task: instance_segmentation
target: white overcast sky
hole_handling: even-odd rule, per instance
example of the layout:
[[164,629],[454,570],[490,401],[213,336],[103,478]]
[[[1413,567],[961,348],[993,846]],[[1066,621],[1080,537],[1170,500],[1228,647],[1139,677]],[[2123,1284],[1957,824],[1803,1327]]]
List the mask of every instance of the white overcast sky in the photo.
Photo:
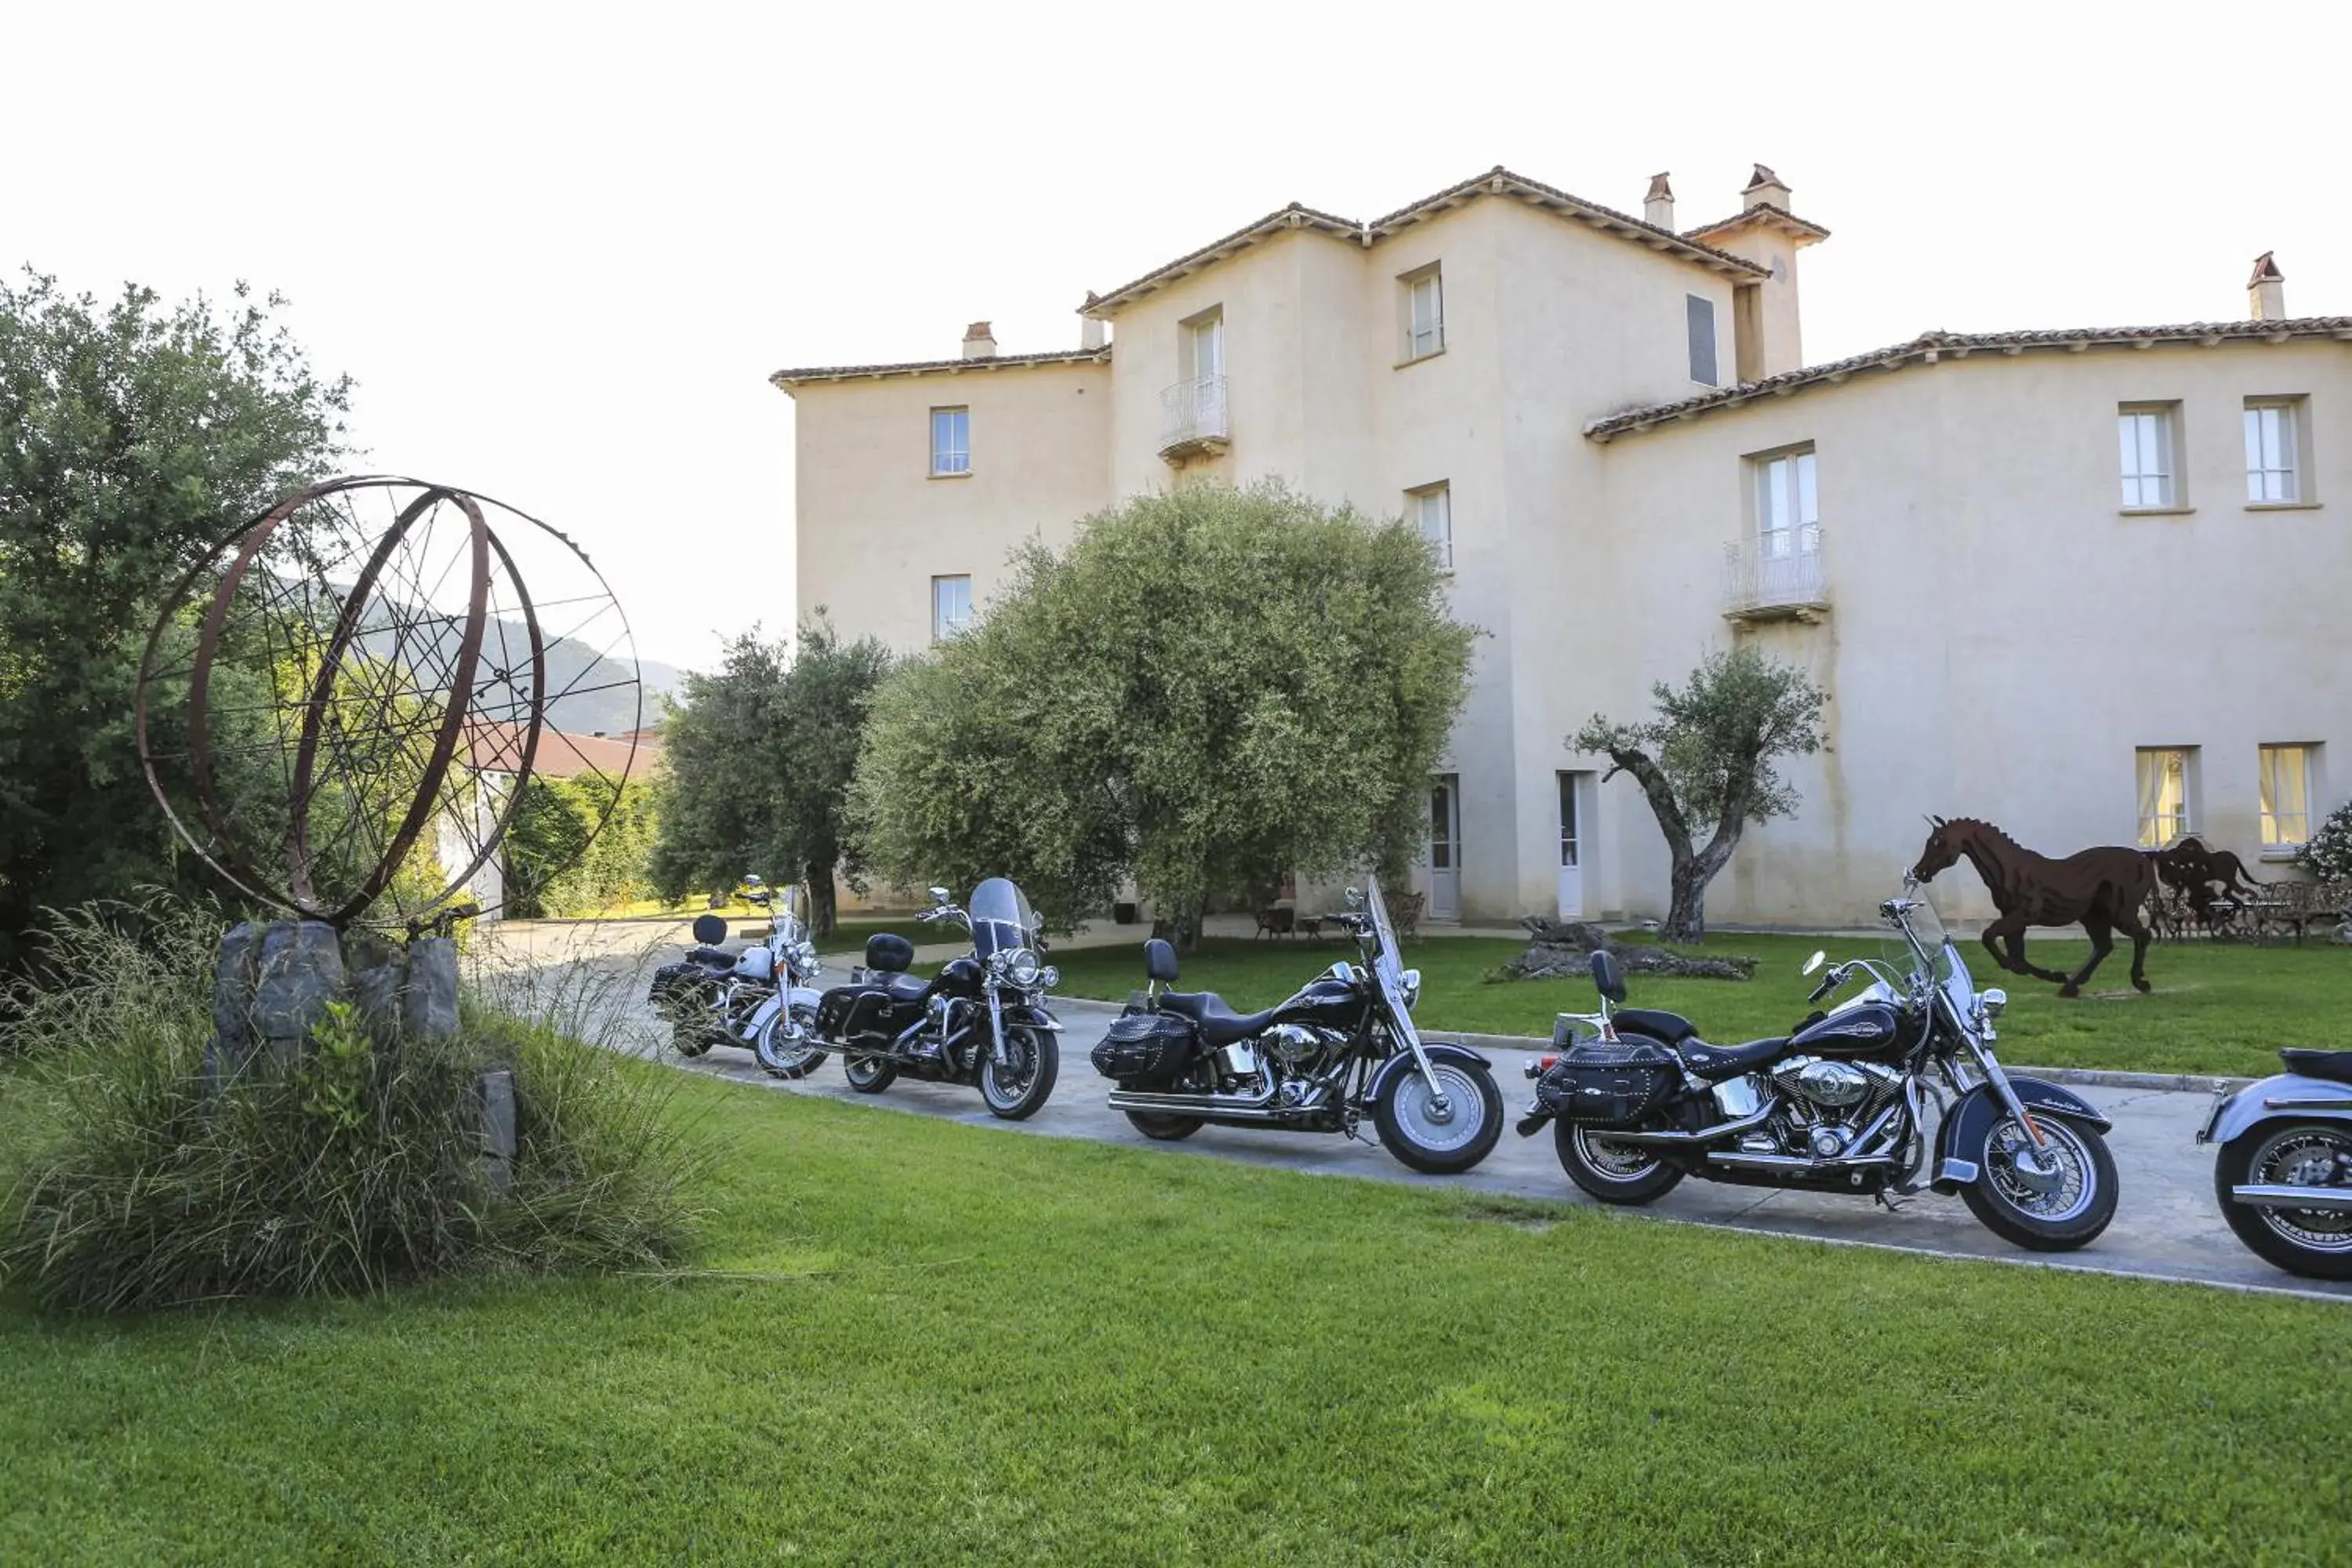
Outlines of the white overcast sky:
[[102,295],[134,279],[175,298],[243,279],[283,292],[317,365],[357,378],[353,429],[371,467],[468,485],[543,516],[583,541],[619,589],[646,655],[708,667],[725,634],[791,622],[792,404],[763,380],[776,367],[951,356],[968,321],[989,318],[1006,351],[1076,347],[1078,302],[1294,199],[1350,217],[1373,216],[1496,164],[1635,213],[1651,173],[1671,170],[1684,226],[1733,212],[1751,162],[1769,163],[1793,186],[1795,210],[1835,232],[1802,263],[1807,357],[1830,359],[1937,328],[1962,331],[2240,318],[2252,258],[2276,249],[2294,314],[2352,314],[2352,6],[2336,0],[2221,5],[1952,4],[1288,6],[1279,4],[511,6],[18,4],[0,10],[9,154],[0,190],[0,264],[28,263]]

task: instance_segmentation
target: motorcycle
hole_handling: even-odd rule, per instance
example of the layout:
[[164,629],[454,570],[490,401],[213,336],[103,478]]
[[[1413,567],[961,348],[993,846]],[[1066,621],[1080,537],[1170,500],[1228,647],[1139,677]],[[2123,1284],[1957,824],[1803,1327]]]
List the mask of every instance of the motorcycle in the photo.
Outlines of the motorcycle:
[[907,973],[915,949],[903,936],[878,932],[867,944],[865,967],[853,972],[850,984],[825,991],[817,1006],[812,1037],[819,1046],[838,1048],[850,1088],[865,1094],[881,1093],[901,1074],[923,1080],[978,1086],[989,1111],[1003,1120],[1023,1121],[1043,1108],[1057,1079],[1059,1025],[1045,1005],[1046,994],[1059,980],[1058,971],[1042,963],[1042,925],[1025,896],[1007,879],[983,880],[973,891],[969,910],[952,905],[947,889],[930,889],[935,906],[916,918],[923,923],[961,925],[971,937],[973,952],[950,961],[929,981]]
[[2240,1240],[2263,1259],[2291,1273],[2320,1279],[2352,1280],[2352,1052],[2289,1048],[2279,1053],[2288,1070],[2232,1092],[2221,1092],[2196,1142],[2219,1145],[2213,1182],[2224,1217]]
[[[1598,1015],[1560,1015],[1554,1036],[1561,1050],[1529,1066],[1538,1089],[1517,1131],[1528,1136],[1550,1123],[1560,1164],[1580,1189],[1606,1204],[1645,1205],[1685,1178],[1875,1195],[1958,1192],[1981,1224],[2011,1243],[2037,1251],[2074,1250],[2094,1240],[2112,1219],[2119,1193],[2115,1165],[2102,1137],[2111,1123],[2062,1086],[2004,1072],[1991,1048],[2007,995],[1990,987],[1980,994],[1930,900],[1902,895],[1880,904],[1880,915],[1903,939],[1895,963],[1858,958],[1830,967],[1808,1000],[1814,1005],[1861,974],[1872,982],[1857,994],[1808,1018],[1792,1035],[1726,1047],[1705,1043],[1687,1020],[1670,1013],[1623,1007],[1626,987],[1612,954],[1596,952],[1591,971],[1603,1005]],[[1929,1166],[1925,1101],[1945,1102],[1932,1072],[1958,1097],[1941,1115]],[[1803,969],[1811,976],[1825,960],[1817,951]]]
[[1419,973],[1401,967],[1394,932],[1376,882],[1349,895],[1361,910],[1326,918],[1356,935],[1362,963],[1335,963],[1287,1000],[1261,1013],[1238,1015],[1216,994],[1166,990],[1179,976],[1174,948],[1160,938],[1145,943],[1148,993],[1121,1015],[1091,1056],[1097,1070],[1118,1084],[1107,1100],[1149,1139],[1180,1141],[1207,1125],[1357,1134],[1360,1121],[1370,1113],[1381,1142],[1402,1163],[1428,1173],[1468,1171],[1486,1156],[1500,1136],[1504,1104],[1486,1059],[1457,1044],[1423,1040],[1411,1015],[1421,987]]
[[681,962],[660,968],[655,975],[647,999],[672,1026],[672,1045],[682,1056],[699,1057],[719,1043],[747,1046],[772,1077],[801,1079],[824,1063],[826,1054],[812,1036],[821,994],[809,984],[822,971],[808,934],[808,897],[804,887],[768,889],[757,877],[748,877],[748,901],[769,912],[771,931],[762,942],[733,954],[717,945],[728,938],[727,921],[713,913],[698,917],[692,928],[698,944]]

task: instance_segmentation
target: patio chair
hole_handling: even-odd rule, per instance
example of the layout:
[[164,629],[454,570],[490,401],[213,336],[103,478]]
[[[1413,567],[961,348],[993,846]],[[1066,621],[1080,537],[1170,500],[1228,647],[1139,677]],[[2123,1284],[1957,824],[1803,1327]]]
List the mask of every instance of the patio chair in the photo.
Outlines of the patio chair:
[[1294,931],[1296,910],[1290,906],[1278,904],[1256,911],[1256,937],[1276,937],[1292,935]]

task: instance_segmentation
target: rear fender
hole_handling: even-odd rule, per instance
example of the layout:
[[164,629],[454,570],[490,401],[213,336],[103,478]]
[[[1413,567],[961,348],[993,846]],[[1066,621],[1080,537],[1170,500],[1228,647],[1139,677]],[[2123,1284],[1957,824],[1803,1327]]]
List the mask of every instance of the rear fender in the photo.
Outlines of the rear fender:
[[[1397,1081],[1419,1069],[1410,1050],[1400,1050],[1387,1058],[1375,1072],[1363,1102],[1369,1108],[1381,1104]],[[1423,1040],[1423,1050],[1433,1065],[1444,1062],[1491,1072],[1491,1063],[1484,1057],[1457,1043]]]
[[[1934,1174],[1928,1185],[1938,1193],[1952,1194],[1980,1180],[1983,1173],[1976,1157],[1994,1126],[2006,1115],[2005,1108],[1990,1084],[1980,1084],[1959,1098],[1939,1126],[1931,1166]],[[2105,1133],[2112,1124],[2086,1101],[2062,1086],[2029,1076],[2009,1075],[2010,1086],[2028,1110],[2047,1114]]]
[[2352,1121],[2352,1085],[2289,1073],[2270,1077],[2219,1100],[2197,1140],[2200,1143],[2227,1144],[2263,1121],[2286,1119]]

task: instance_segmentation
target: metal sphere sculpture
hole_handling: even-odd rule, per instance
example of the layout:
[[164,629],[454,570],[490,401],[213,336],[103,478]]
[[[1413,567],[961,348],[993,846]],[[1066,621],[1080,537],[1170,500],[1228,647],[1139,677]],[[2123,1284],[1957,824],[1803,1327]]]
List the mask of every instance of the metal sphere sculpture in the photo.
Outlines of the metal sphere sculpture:
[[[644,710],[634,642],[617,600],[586,555],[560,532],[528,514],[458,488],[386,475],[333,479],[291,494],[197,560],[167,597],[148,640],[135,700],[136,741],[146,775],[175,833],[202,861],[239,893],[311,921],[419,928],[467,894],[482,913],[504,901],[505,879],[492,863],[537,768],[604,784],[597,831],[610,819],[632,765]],[[593,833],[556,851],[567,862],[584,853]]]

